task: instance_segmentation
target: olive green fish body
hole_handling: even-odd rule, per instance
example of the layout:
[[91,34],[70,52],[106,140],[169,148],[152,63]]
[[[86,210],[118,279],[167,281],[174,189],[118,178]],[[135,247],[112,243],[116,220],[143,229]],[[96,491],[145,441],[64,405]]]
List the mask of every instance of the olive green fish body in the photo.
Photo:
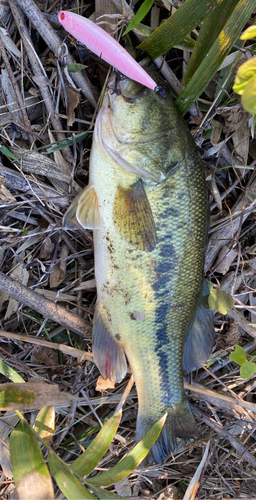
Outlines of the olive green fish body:
[[[207,200],[204,173],[192,137],[178,113],[170,97],[162,97],[149,90],[138,88],[134,83],[126,80],[122,85],[119,94],[109,92],[97,120],[90,162],[90,185],[97,193],[98,222],[94,228],[95,272],[97,287],[97,304],[95,313],[93,335],[93,350],[96,362],[103,376],[119,381],[126,375],[126,356],[135,378],[138,395],[139,406],[136,435],[138,441],[150,427],[167,411],[168,417],[161,437],[151,451],[153,460],[160,461],[181,441],[196,434],[196,426],[188,405],[183,387],[182,364],[183,343],[188,337],[194,322],[203,287],[203,269],[207,222]],[[78,221],[88,227],[81,212]]]

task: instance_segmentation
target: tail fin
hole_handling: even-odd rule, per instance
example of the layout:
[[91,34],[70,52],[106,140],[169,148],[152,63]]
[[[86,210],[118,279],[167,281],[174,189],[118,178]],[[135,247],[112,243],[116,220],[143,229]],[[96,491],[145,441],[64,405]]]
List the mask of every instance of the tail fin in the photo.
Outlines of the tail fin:
[[[159,437],[152,447],[143,464],[160,463],[171,453],[175,450],[177,446],[183,442],[185,442],[191,438],[198,436],[198,431],[196,423],[190,409],[188,401],[184,401],[168,412],[168,415],[165,424]],[[138,414],[136,432],[136,442],[140,441],[158,419],[159,418],[152,418],[146,419],[139,415]]]

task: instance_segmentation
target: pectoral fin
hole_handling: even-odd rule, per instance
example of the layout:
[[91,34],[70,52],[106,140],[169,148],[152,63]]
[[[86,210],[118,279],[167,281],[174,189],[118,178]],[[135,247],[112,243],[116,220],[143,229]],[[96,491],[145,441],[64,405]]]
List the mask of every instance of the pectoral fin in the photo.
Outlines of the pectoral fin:
[[[125,354],[122,346],[117,343],[119,342],[114,340],[112,335],[108,329],[100,312],[98,304],[96,306],[93,323],[93,336],[92,349],[94,356],[95,363],[97,366],[102,376],[116,382],[120,382],[125,377],[127,370],[127,364]],[[116,336],[120,339],[120,334]]]
[[184,343],[183,348],[183,369],[188,372],[201,367],[209,359],[214,342],[214,335],[213,314],[207,307],[207,296],[209,293],[209,289],[205,283],[203,294],[197,310],[194,322]]
[[142,181],[140,179],[129,188],[118,187],[114,203],[114,222],[119,232],[129,243],[131,245],[139,249],[147,251],[152,251],[156,244],[156,227],[151,209]]
[[98,197],[93,185],[89,185],[89,186],[82,190],[75,198],[66,212],[63,219],[63,229],[77,229],[81,228],[81,226],[85,229],[96,229],[100,227],[101,221],[99,212]]

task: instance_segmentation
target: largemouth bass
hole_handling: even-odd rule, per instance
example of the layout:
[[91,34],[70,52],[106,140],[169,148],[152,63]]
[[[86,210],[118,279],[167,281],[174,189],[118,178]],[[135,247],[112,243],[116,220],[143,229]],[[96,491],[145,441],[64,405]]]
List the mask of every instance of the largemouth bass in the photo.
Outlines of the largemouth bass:
[[76,224],[94,230],[95,274],[97,289],[97,301],[93,324],[93,350],[95,361],[103,377],[120,382],[126,374],[128,360],[135,378],[138,396],[138,410],[136,439],[140,440],[153,424],[167,411],[167,420],[160,436],[151,451],[151,461],[161,462],[179,443],[197,435],[197,428],[183,388],[182,362],[186,371],[200,366],[210,355],[213,333],[210,312],[204,307],[203,290],[204,285],[203,268],[208,220],[205,178],[200,159],[190,132],[176,109],[168,90],[161,86],[154,92],[126,78],[116,81],[114,76],[110,83],[96,121],[90,161],[90,184],[73,202],[64,217],[64,228],[72,228]]

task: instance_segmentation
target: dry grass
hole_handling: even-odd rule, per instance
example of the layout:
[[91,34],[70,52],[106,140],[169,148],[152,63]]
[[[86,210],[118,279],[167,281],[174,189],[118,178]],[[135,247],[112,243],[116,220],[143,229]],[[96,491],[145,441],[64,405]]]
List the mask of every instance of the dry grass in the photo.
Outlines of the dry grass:
[[[7,7],[0,17],[20,53],[15,55],[5,42],[3,50],[10,64],[9,87],[2,72],[0,114],[1,142],[19,161],[13,161],[2,155],[0,166],[0,224],[1,234],[0,253],[1,271],[23,285],[66,308],[87,324],[84,337],[53,321],[47,314],[39,314],[37,310],[0,292],[2,333],[0,339],[1,358],[27,381],[54,383],[79,398],[76,402],[56,406],[56,433],[52,445],[66,462],[71,461],[90,438],[79,438],[78,433],[96,428],[117,406],[129,377],[114,388],[101,392],[96,389],[99,374],[90,355],[91,328],[96,296],[95,289],[92,233],[88,231],[74,233],[62,231],[62,216],[71,199],[87,181],[92,129],[76,146],[71,134],[86,131],[94,119],[94,101],[88,96],[99,95],[104,81],[105,68],[83,50],[75,52],[73,40],[65,40],[76,59],[86,63],[88,80],[74,82],[85,90],[80,94],[67,82],[56,57],[59,47],[45,44],[35,28],[29,33],[34,49],[22,42],[18,29],[27,21],[18,9],[19,23]],[[224,107],[216,109],[215,123],[205,122],[205,130],[212,128],[211,136],[204,136],[200,125],[204,117],[199,109],[189,123],[204,157],[210,194],[211,224],[206,261],[206,277],[231,294],[235,301],[235,308],[224,317],[218,312],[215,317],[216,334],[215,361],[210,367],[191,373],[186,382],[200,431],[200,439],[183,446],[161,465],[138,469],[124,484],[116,485],[116,491],[127,498],[149,498],[162,499],[183,498],[189,483],[200,464],[207,442],[210,446],[200,476],[200,485],[195,479],[193,495],[199,499],[256,498],[255,465],[256,377],[246,380],[240,378],[238,368],[228,357],[234,344],[241,344],[248,355],[256,354],[256,302],[255,295],[256,271],[255,206],[256,181],[253,167],[256,160],[255,142],[250,136],[247,115],[241,107],[239,98],[228,96]],[[137,407],[136,391],[133,387],[125,404],[122,421],[113,445],[99,467],[101,471],[109,468],[133,446]],[[8,451],[4,452],[10,430],[16,423],[16,417],[11,414],[7,419],[3,413],[0,422],[0,464],[2,469],[0,479],[1,498],[12,499],[14,489]],[[62,40],[65,34],[54,22],[54,16],[64,3],[50,0],[38,4],[48,15],[49,22]],[[181,80],[183,51],[177,49],[168,54],[168,65]],[[69,147],[47,154],[50,144],[67,138],[71,138]],[[216,85],[214,80],[202,97],[201,101],[213,104]],[[105,2],[95,2],[98,14],[104,14]],[[88,4],[86,15],[94,13],[94,4]],[[2,51],[1,68],[6,68]],[[46,341],[59,348],[58,354]],[[2,374],[1,383],[9,381]],[[10,7],[15,6],[15,0],[10,0]],[[238,166],[249,164],[247,170]],[[65,2],[66,9],[73,4]],[[34,419],[33,412],[27,418]],[[56,112],[50,117],[52,108]]]

